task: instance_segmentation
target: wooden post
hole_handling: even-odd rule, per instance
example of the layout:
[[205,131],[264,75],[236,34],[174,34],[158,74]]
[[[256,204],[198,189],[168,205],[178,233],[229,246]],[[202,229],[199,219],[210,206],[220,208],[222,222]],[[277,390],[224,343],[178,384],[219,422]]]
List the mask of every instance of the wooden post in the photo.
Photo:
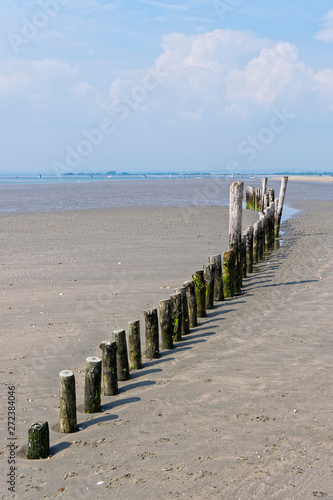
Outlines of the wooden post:
[[270,203],[269,202],[269,195],[267,191],[266,192],[264,198],[264,210],[268,208]]
[[85,380],[84,405],[84,413],[95,413],[100,412],[101,408],[101,376],[102,362],[101,358],[95,357],[89,357],[86,359]]
[[130,379],[129,366],[128,353],[127,348],[126,335],[125,330],[115,330],[113,333],[113,339],[117,345],[117,352],[116,356],[117,358],[117,377],[118,381],[126,381]]
[[277,225],[278,227],[278,212],[279,200],[277,197],[275,200],[274,221],[274,237],[277,238],[279,237],[279,231]]
[[175,289],[175,293],[180,293],[181,295],[181,309],[182,315],[181,330],[182,336],[189,334],[190,330],[189,321],[189,315],[187,302],[186,291],[185,287],[183,287]]
[[49,455],[49,451],[50,447],[49,442],[49,429],[48,422],[44,421],[38,421],[30,426],[28,433],[28,443],[26,459],[46,459]]
[[230,250],[225,252],[223,256],[223,278],[224,292],[224,296],[229,298],[234,296],[235,292],[235,254],[234,250]]
[[200,317],[206,317],[206,287],[204,279],[204,271],[200,270],[193,274],[192,278],[195,285],[195,290],[197,305],[197,316]]
[[275,225],[275,237],[278,237],[279,235],[280,226],[283,208],[286,192],[287,188],[288,178],[287,176],[283,176],[281,183],[281,186],[279,196],[279,202],[277,210],[277,219]]
[[259,223],[259,257],[261,261],[263,258],[265,247],[265,217],[263,213],[260,214]]
[[172,317],[173,331],[173,342],[177,342],[182,340],[182,298],[181,293],[176,293],[170,296]]
[[265,197],[267,186],[267,184],[268,178],[262,178],[261,198],[261,210],[263,213],[265,206]]
[[221,254],[217,255],[211,256],[209,258],[209,263],[214,265],[214,300],[217,301],[223,301],[224,299],[223,286],[222,273],[222,269]]
[[268,188],[267,193],[268,191],[269,201],[269,205],[271,205],[275,200],[275,190],[271,188]]
[[240,293],[242,282],[242,268],[241,264],[240,251],[242,231],[242,212],[243,190],[244,186],[243,182],[233,182],[230,188],[230,200],[229,223],[229,243],[230,249],[234,250],[235,254],[234,288],[234,293]]
[[60,433],[69,433],[76,432],[77,428],[76,400],[76,395],[75,378],[73,370],[64,370],[59,373],[60,393]]
[[207,264],[205,265],[204,266],[204,278],[206,289],[206,309],[213,309],[214,307],[214,265],[212,264]]
[[264,211],[264,217],[263,221],[264,227],[264,251],[267,252],[269,251],[269,227],[268,214],[268,210],[267,207]]
[[118,395],[117,363],[117,343],[114,341],[102,341],[99,346],[102,350],[102,362],[103,384],[103,391],[105,396]]
[[144,312],[145,319],[146,341],[146,349],[145,354],[146,358],[151,359],[155,359],[159,358],[159,335],[158,318],[157,309],[151,309]]
[[261,192],[262,192],[261,188],[256,188],[256,210],[258,211],[262,211],[262,196]]
[[244,280],[247,276],[247,271],[246,248],[246,234],[243,234],[242,237],[241,247],[241,251],[242,271],[242,277]]
[[274,239],[275,235],[274,230],[274,223],[275,205],[275,201],[273,201],[270,206],[270,247],[272,249],[274,249]]
[[197,304],[195,290],[195,286],[194,281],[189,281],[182,284],[185,288],[189,315],[189,324],[190,328],[193,328],[197,326]]
[[129,366],[130,370],[138,370],[142,368],[142,355],[141,350],[140,327],[140,320],[136,320],[128,323],[129,329],[129,338],[128,336],[129,344]]
[[258,221],[254,224],[253,231],[253,263],[255,263],[259,262],[259,223]]
[[246,186],[246,209],[253,210],[255,210],[255,188],[251,186]]
[[247,273],[249,274],[253,272],[253,231],[254,231],[252,226],[251,226],[247,228],[246,233],[246,255],[247,269]]
[[159,315],[160,327],[161,341],[162,349],[174,349],[173,338],[173,323],[172,316],[171,303],[170,299],[166,299],[159,302]]

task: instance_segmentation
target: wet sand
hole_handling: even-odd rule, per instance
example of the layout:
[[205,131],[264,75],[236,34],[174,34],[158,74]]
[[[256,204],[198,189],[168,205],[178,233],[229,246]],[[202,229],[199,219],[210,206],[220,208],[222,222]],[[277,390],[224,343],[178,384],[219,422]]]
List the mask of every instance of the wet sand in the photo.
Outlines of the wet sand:
[[[143,310],[157,306],[208,260],[208,256],[226,251],[228,243],[228,210],[224,207],[106,209],[72,212],[11,214],[2,216],[1,330],[2,406],[6,412],[6,385],[15,385],[17,393],[17,443],[21,451],[26,442],[29,425],[38,420],[48,420],[51,430],[51,459],[32,462],[17,456],[17,499],[63,498],[166,499],[180,497],[238,499],[259,498],[290,499],[333,498],[332,423],[332,319],[332,201],[304,201],[300,198],[292,203],[301,212],[283,224],[283,246],[267,257],[244,282],[245,295],[219,303],[173,351],[161,351],[161,358],[154,361],[144,360],[144,369],[131,373],[131,381],[119,383],[121,393],[115,397],[102,397],[103,413],[91,415],[78,413],[80,432],[69,435],[58,434],[54,429],[59,420],[58,375],[62,369],[73,369],[76,377],[78,406],[83,402],[85,357],[100,354],[99,342],[109,338],[114,329],[126,328],[129,321],[140,319],[142,338],[144,331]],[[12,498],[5,486],[7,423],[4,411],[1,424],[2,454],[1,499]],[[258,214],[245,211],[243,228],[256,220]]]

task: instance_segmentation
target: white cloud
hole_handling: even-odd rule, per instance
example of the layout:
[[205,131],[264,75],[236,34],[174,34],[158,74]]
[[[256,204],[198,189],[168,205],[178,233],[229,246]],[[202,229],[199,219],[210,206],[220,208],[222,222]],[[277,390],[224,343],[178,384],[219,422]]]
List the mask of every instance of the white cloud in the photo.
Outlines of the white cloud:
[[330,43],[333,43],[333,10],[331,10],[324,16],[322,29],[314,36],[315,39]]
[[333,109],[333,69],[328,69],[321,71],[317,72],[314,76],[314,87],[329,105],[330,109]]

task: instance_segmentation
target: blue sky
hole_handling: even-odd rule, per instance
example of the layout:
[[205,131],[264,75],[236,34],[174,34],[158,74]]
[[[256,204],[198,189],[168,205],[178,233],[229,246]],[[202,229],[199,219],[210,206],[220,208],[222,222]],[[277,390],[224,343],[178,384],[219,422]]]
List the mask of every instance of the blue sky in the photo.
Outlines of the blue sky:
[[106,0],[2,0],[0,10],[1,43],[0,47],[1,173],[31,172],[52,173],[116,171],[198,171],[226,173],[292,171],[332,171],[333,144],[331,130],[333,118],[333,11],[331,2],[240,0],[167,0],[110,1]]

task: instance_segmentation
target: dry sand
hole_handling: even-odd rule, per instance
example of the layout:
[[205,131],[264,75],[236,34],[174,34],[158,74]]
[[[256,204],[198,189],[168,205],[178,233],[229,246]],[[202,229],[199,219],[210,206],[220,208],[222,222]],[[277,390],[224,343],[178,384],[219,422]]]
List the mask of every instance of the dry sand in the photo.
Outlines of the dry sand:
[[[85,357],[100,354],[98,346],[115,328],[126,328],[128,322],[140,318],[142,335],[144,329],[143,310],[158,306],[159,300],[166,298],[212,255],[227,250],[227,209],[222,207],[192,208],[191,213],[182,208],[151,208],[34,214],[17,214],[2,216],[1,309],[2,448],[1,499],[14,498],[7,490],[5,472],[8,468],[6,397],[7,385],[15,385],[17,392],[17,442],[20,449],[26,444],[28,427],[37,420],[48,420],[51,430],[51,459],[41,461],[29,461],[18,456],[16,493],[18,499],[101,498],[148,500],[176,498],[257,499],[305,500],[317,497],[333,498],[332,299],[332,202],[298,202],[296,207],[304,210],[282,225],[285,233],[282,247],[271,254],[244,282],[245,295],[222,302],[172,351],[163,351],[159,360],[145,361],[143,370],[132,372],[130,381],[120,383],[119,397],[102,397],[103,413],[91,415],[77,413],[81,432],[63,436],[52,429],[59,421],[58,374],[63,369],[74,369],[77,383],[77,404],[83,403]],[[247,211],[244,215],[244,227],[256,220],[257,214]]]

